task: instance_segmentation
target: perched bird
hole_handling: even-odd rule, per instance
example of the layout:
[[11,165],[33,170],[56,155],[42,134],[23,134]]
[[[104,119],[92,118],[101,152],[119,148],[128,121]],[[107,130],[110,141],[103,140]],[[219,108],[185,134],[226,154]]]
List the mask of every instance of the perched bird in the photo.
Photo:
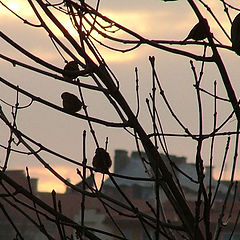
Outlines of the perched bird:
[[198,22],[192,29],[186,38],[186,39],[183,40],[183,42],[187,41],[188,39],[192,39],[198,41],[198,40],[202,40],[206,38],[209,30],[209,26],[207,24],[208,28],[208,32],[205,28],[205,26],[203,22]]
[[109,154],[105,149],[101,148],[97,148],[95,152],[95,156],[93,158],[92,164],[96,171],[103,172],[101,173],[106,173],[111,166],[112,165],[112,161]]
[[240,55],[240,13],[234,18],[231,28],[231,35],[232,47],[234,51],[235,51],[237,55]]
[[75,61],[71,61],[67,63],[64,68],[63,72],[63,76],[66,80],[70,81],[78,77],[79,73],[79,67],[77,62]]
[[73,94],[72,94],[68,92],[65,92],[61,94],[61,97],[63,101],[63,106],[64,110],[68,112],[69,113],[75,113],[82,109],[83,104],[78,98],[78,97]]

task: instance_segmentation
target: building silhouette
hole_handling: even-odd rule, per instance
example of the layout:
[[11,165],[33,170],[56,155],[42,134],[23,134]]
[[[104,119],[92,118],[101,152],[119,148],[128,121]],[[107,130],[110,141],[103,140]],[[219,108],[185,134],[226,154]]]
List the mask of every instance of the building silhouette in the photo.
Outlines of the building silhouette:
[[[148,161],[145,153],[132,152],[128,157],[128,152],[124,150],[115,150],[113,177],[123,193],[130,199],[136,209],[140,209],[144,213],[154,217],[154,213],[149,206],[155,207],[154,183],[151,179],[151,170],[146,167],[143,163]],[[149,239],[140,222],[134,217],[132,213],[122,208],[116,204],[113,209],[109,208],[107,213],[101,202],[96,198],[92,198],[85,195],[85,226],[95,229],[99,229],[120,236],[124,235],[128,239],[137,239],[142,240]],[[2,207],[2,211],[0,211],[0,239],[16,239],[16,233],[13,226],[9,221],[8,216],[14,223],[26,240],[37,240],[48,239],[20,212],[10,204],[15,204],[23,210],[25,214],[30,216],[38,223],[37,216],[20,202],[12,202],[10,203],[6,194],[6,189],[12,190],[8,185],[0,187],[0,203]],[[196,182],[197,177],[194,163],[188,163],[186,158],[172,155],[169,156],[161,155],[172,175],[177,177],[183,193],[189,204],[189,206],[194,213],[198,190]],[[66,188],[66,193],[56,195],[57,201],[61,202],[63,214],[79,223],[81,222],[81,211],[82,195],[77,191],[70,188]],[[213,230],[218,222],[219,213],[222,209],[224,198],[229,187],[230,181],[222,181],[220,185],[215,179],[211,179],[212,189],[213,195],[216,188],[219,189],[215,202],[212,207],[211,224]],[[227,240],[230,236],[236,219],[239,213],[238,211],[231,212],[231,219],[227,216],[234,198],[237,200],[234,203],[234,209],[240,209],[239,198],[239,187],[236,191],[229,195],[229,200],[225,211],[226,215],[223,219],[228,222],[228,226],[222,226],[222,232],[220,236],[220,240]],[[108,196],[117,201],[128,205],[127,201],[119,191],[112,180],[109,178],[103,183],[101,191]],[[160,189],[160,198],[162,207],[164,210],[164,216],[168,222],[179,226],[180,222],[171,205],[168,201],[163,191]],[[37,197],[51,206],[53,205],[52,194],[48,192],[39,192],[37,189],[38,179],[33,178],[31,181],[32,191]],[[5,173],[23,187],[29,189],[28,184],[24,170],[10,170]],[[55,239],[60,239],[56,225],[50,222],[43,216],[41,218],[42,223],[51,236]],[[86,188],[89,192],[94,186],[94,176],[89,175],[84,184],[82,181],[74,186],[80,189]],[[210,176],[210,168],[205,165],[205,183],[209,188]],[[240,240],[240,224],[237,224],[232,240]],[[101,239],[113,240],[114,238],[110,236],[107,237],[100,233],[94,232]],[[23,197],[18,198],[24,203],[33,206],[33,202]],[[71,228],[65,228],[66,234],[76,237]],[[154,236],[154,231],[148,226],[145,227],[149,230],[150,235]],[[122,230],[121,234],[116,225]],[[180,235],[178,239],[183,239]],[[176,171],[177,168],[182,172]]]

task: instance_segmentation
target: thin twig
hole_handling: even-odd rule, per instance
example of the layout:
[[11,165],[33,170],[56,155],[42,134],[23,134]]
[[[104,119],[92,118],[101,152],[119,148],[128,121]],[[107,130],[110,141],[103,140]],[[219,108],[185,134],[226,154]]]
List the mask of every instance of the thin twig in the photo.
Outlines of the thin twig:
[[[81,205],[81,225],[83,228],[84,229],[85,224],[84,220],[85,222],[85,198],[86,198],[84,193],[86,189],[86,166],[87,162],[86,153],[86,130],[84,130],[83,133],[83,158],[82,162],[83,168],[83,177],[82,181],[83,185],[82,184],[83,188],[83,191]],[[80,233],[82,234],[80,235],[85,236],[84,232],[84,231]]]
[[212,207],[216,198],[218,191],[218,190],[220,186],[222,177],[224,170],[227,157],[227,155],[229,151],[230,139],[231,141],[230,135],[227,140],[227,141],[224,154],[223,161],[222,161],[220,173],[217,181],[217,185],[216,185],[214,194],[212,199],[211,206]]

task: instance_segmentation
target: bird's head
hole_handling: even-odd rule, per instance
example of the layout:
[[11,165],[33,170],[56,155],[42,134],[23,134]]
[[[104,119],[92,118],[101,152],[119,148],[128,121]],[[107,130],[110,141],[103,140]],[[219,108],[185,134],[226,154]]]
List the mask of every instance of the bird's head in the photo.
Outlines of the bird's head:
[[79,70],[78,63],[75,61],[70,61],[65,65],[64,70],[69,70],[67,71],[71,70],[69,71]]
[[68,98],[69,97],[69,93],[67,92],[65,92],[61,94],[61,98],[64,99]]
[[100,154],[106,151],[104,150],[106,149],[101,148],[97,148],[95,152],[96,154]]

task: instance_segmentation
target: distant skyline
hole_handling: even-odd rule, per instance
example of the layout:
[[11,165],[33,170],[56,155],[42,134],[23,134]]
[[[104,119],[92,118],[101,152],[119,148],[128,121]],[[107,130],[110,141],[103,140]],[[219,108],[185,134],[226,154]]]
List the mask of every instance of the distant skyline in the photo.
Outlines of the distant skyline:
[[[157,70],[166,95],[170,103],[188,129],[196,135],[198,130],[196,100],[196,94],[193,87],[194,81],[188,58],[172,54],[144,45],[131,52],[117,53],[99,46],[99,48],[105,60],[119,80],[120,84],[120,89],[134,111],[136,111],[135,77],[134,68],[138,66],[140,90],[140,101],[141,105],[139,120],[145,128],[148,133],[153,132],[145,101],[151,91],[151,71],[148,57],[155,55]],[[183,40],[191,29],[198,21],[193,12],[186,1],[164,2],[159,0],[109,1],[101,0],[100,11],[105,15],[145,37],[150,39],[173,40]],[[95,146],[87,124],[83,121],[56,111],[38,103],[34,102],[30,107],[19,111],[17,122],[19,129],[37,141],[50,148],[77,161],[82,162],[82,136],[83,130],[87,129],[87,158],[90,165],[95,151]],[[32,53],[63,69],[64,62],[52,44],[47,34],[43,29],[30,27],[8,11],[0,3],[0,30]],[[71,85],[19,67],[15,67],[0,58],[0,76],[16,85],[38,96],[61,106],[61,92],[68,91],[77,95],[79,90]],[[31,176],[39,178],[39,190],[44,191],[54,189],[61,192],[64,187],[32,156],[11,153],[9,169],[23,169],[29,165]],[[109,138],[108,150],[113,159],[115,149],[124,149],[130,152],[135,150],[135,139],[123,130],[103,127],[94,123],[94,128],[101,146],[105,146],[105,138]],[[84,89],[83,91],[90,116],[97,117],[110,121],[120,121],[113,109],[101,94],[97,94]],[[195,157],[196,143],[188,138],[174,138],[167,138],[169,153],[179,156],[185,156],[189,162],[194,162]],[[240,95],[239,83],[240,67],[240,57],[227,50],[219,50],[226,66],[237,96]],[[60,173],[66,178],[70,178],[72,183],[78,183],[80,179],[76,173],[76,167],[42,152],[41,155]],[[219,96],[227,97],[222,82],[214,65],[209,63],[205,68],[203,87],[213,92],[213,80],[217,80]],[[165,133],[184,133],[169,113],[160,97],[157,100],[159,112]],[[26,0],[1,1],[6,4],[28,21],[38,24],[38,20],[34,16]],[[40,66],[19,53],[0,37],[0,53],[38,67]],[[211,132],[213,121],[213,101],[209,102],[209,98],[203,95],[204,111],[204,132]],[[216,143],[214,164],[217,175],[223,157],[227,137],[223,136]],[[208,18],[211,30],[220,41],[230,46],[230,42],[220,30],[203,7],[203,15]],[[217,17],[222,21],[229,35],[230,33],[230,25],[219,1],[210,1],[210,7],[215,6]],[[0,99],[15,105],[16,92],[0,83]],[[232,110],[228,104],[219,103],[218,125],[225,119]],[[1,120],[0,122],[1,134],[7,137],[0,138],[0,144],[6,146],[9,132]],[[180,48],[202,54],[202,47],[194,47],[190,45],[178,47]],[[205,150],[203,154],[205,166],[209,164],[209,147],[204,144]],[[6,115],[11,119],[11,108],[0,102]],[[29,103],[30,99],[20,94],[20,105],[23,106]],[[5,158],[5,150],[0,147],[0,157],[1,165]],[[93,84],[92,78],[81,78],[82,82]],[[234,130],[236,122],[233,118],[228,129]],[[120,45],[116,48],[126,49],[133,46]],[[236,15],[238,11],[229,11],[232,18]],[[100,37],[96,35],[103,42],[107,44],[113,44]],[[201,63],[194,62],[198,71]],[[124,37],[122,33],[116,32],[117,37]],[[233,155],[233,151],[228,156],[230,160]],[[85,2],[93,3],[97,2],[92,0]],[[231,147],[234,143],[234,138],[232,138]],[[23,148],[18,147],[17,149],[27,151]],[[227,168],[231,168],[230,161]],[[61,40],[63,35],[58,34]]]

